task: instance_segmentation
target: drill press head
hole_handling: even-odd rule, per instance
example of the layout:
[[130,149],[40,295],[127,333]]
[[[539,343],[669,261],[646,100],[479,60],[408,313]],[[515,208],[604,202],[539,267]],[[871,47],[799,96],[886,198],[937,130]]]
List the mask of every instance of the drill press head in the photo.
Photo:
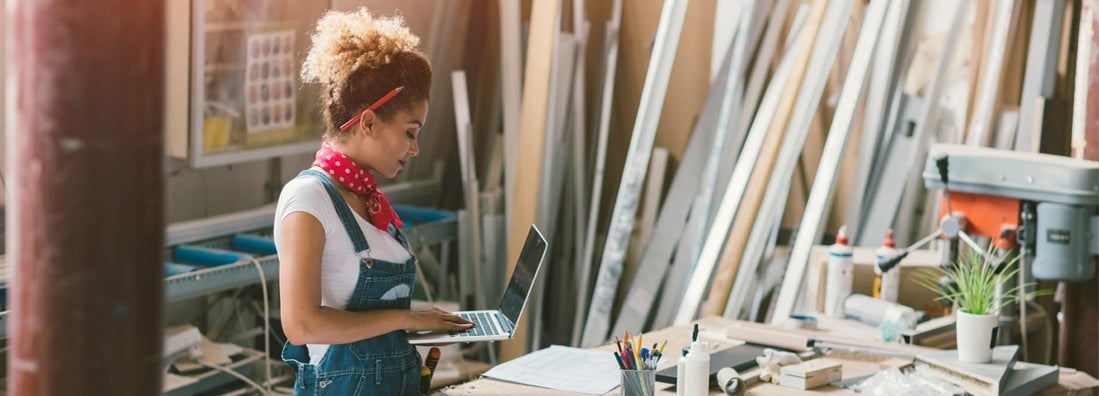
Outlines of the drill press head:
[[[944,195],[953,198],[953,213],[943,218],[942,227],[944,234],[951,230],[964,230],[968,227],[980,227],[986,230],[980,234],[996,237],[1004,225],[1010,226],[1024,220],[1018,234],[1023,247],[1034,254],[1032,273],[1038,279],[1068,281],[1089,280],[1095,273],[1095,255],[1099,253],[1099,177],[1099,162],[1042,154],[1017,152],[950,144],[936,144],[931,148],[923,173],[925,186],[930,189],[944,189]],[[957,222],[956,212],[963,212],[968,224]],[[994,224],[997,218],[1004,220],[1001,224]],[[975,220],[992,216],[986,221]]]

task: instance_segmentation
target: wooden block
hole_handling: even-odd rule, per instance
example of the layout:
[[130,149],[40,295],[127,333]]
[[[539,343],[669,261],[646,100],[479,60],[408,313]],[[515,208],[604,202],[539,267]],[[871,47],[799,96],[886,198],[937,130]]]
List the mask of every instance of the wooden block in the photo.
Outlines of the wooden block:
[[790,366],[781,367],[780,371],[781,373],[779,380],[780,385],[805,390],[811,389],[842,379],[842,365],[839,361],[828,359],[817,359]]
[[791,333],[787,332],[775,331],[775,327],[747,322],[741,322],[727,327],[727,338],[744,341],[750,343],[780,348],[799,352],[811,349],[813,342],[813,338],[807,335]]
[[998,395],[1004,389],[1010,374],[1018,357],[1019,347],[1015,345],[995,347],[992,352],[992,360],[988,363],[967,363],[957,359],[957,350],[934,351],[918,355],[916,359],[928,365],[924,366],[930,375],[952,382],[968,392],[978,395]]

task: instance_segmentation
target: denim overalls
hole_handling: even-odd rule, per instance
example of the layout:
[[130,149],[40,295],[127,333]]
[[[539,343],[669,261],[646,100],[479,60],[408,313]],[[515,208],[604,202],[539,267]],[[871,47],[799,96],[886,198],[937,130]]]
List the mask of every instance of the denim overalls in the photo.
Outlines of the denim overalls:
[[[419,395],[421,357],[413,346],[408,343],[405,331],[400,330],[347,344],[331,345],[320,362],[310,365],[307,346],[285,343],[281,357],[296,371],[295,395]],[[402,264],[366,258],[362,259],[357,284],[346,308],[347,311],[363,311],[375,309],[410,309],[411,292],[416,279],[415,256]],[[298,177],[314,177],[322,181],[344,226],[351,238],[357,252],[365,251],[369,247],[351,211],[339,194],[333,182],[321,171],[310,169],[300,173]],[[382,296],[399,285],[407,285],[408,295],[382,300]],[[407,250],[408,244],[404,234],[391,224],[390,231],[397,230],[396,237]]]

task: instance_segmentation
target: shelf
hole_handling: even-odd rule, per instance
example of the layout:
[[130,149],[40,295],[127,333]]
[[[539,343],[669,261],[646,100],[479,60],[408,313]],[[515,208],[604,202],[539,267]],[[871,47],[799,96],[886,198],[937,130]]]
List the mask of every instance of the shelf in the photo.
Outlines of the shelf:
[[[234,264],[204,269],[193,272],[178,275],[165,279],[165,302],[168,303],[257,283],[260,281],[259,272],[252,261],[242,261]],[[277,255],[256,258],[263,270],[264,276],[268,282],[278,278],[278,264]]]
[[[270,205],[257,209],[169,225],[166,235],[166,246],[185,244],[220,249],[229,249],[232,236],[238,233],[262,233],[269,232],[274,216],[274,206]],[[258,283],[260,279],[259,272],[252,260],[242,260],[235,263],[208,268],[164,278],[164,301],[169,303]],[[437,219],[407,226],[403,229],[411,247],[430,245],[456,239],[458,231],[458,219],[452,212],[432,211]],[[278,263],[277,254],[255,258],[259,263],[265,279],[269,282],[278,279]],[[9,311],[0,312],[0,339],[7,338],[7,324]],[[6,288],[8,266],[5,262],[5,256],[0,256],[0,273],[5,274],[0,279],[0,289]],[[213,238],[209,235],[220,235]]]
[[220,33],[262,29],[266,30],[296,28],[301,23],[296,20],[263,20],[241,21],[240,20],[228,22],[208,22],[205,27],[205,34],[218,34]]
[[[210,391],[234,382],[240,382],[241,380],[227,373],[212,369],[208,371],[192,376],[181,376],[194,381],[164,392],[163,395],[176,396],[192,395]],[[263,352],[244,348],[240,357],[236,359],[231,363],[222,367],[236,372],[246,377],[252,374],[254,363],[260,362],[263,358]]]

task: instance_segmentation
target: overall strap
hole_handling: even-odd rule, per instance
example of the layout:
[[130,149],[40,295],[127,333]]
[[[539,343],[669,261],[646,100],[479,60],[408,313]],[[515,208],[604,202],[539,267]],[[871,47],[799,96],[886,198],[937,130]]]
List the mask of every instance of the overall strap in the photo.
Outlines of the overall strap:
[[411,251],[409,243],[406,236],[401,229],[397,227],[395,223],[390,223],[388,230],[391,235],[407,250]]
[[299,173],[299,177],[308,176],[313,177],[321,181],[324,186],[343,225],[350,237],[356,252],[360,252],[369,249],[369,247],[359,225],[355,219],[354,215],[340,194],[337,188],[330,178],[324,172],[314,169],[306,169]]

